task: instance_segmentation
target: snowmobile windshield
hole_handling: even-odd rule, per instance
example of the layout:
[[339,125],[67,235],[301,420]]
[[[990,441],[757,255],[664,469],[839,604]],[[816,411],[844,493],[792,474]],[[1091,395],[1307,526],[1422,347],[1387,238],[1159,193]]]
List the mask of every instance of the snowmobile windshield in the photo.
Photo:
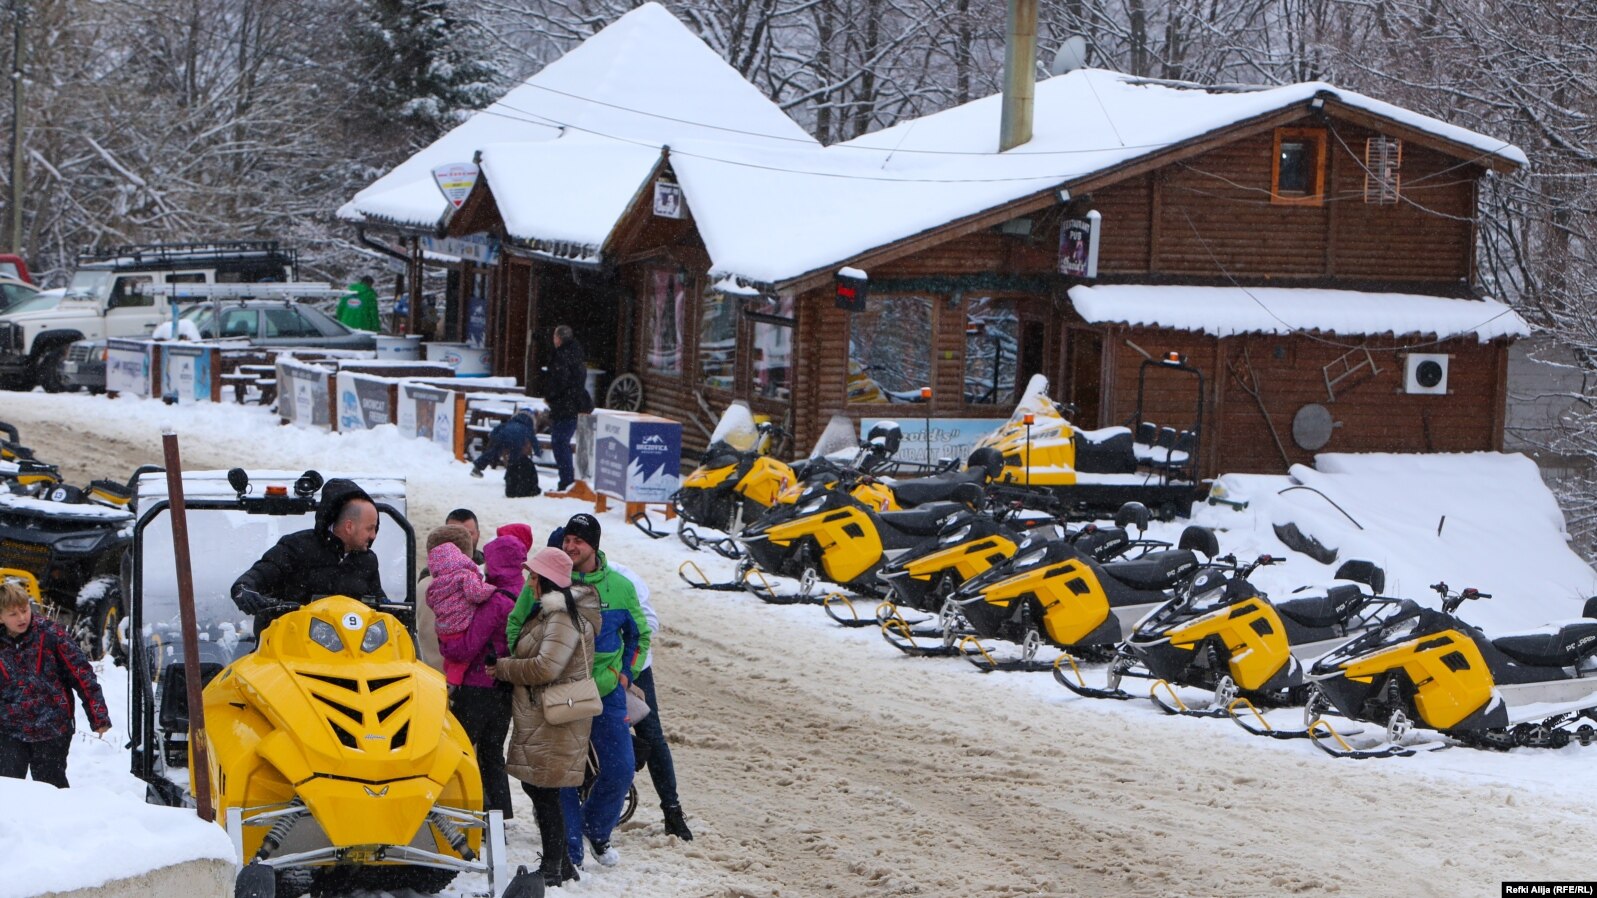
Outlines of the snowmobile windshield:
[[747,405],[741,402],[733,402],[724,412],[710,438],[711,443],[724,442],[741,452],[749,451],[757,445],[760,437],[752,412]]
[[[251,617],[235,607],[230,595],[233,582],[259,559],[263,553],[285,535],[314,526],[314,512],[297,515],[251,514],[239,509],[208,509],[190,504],[186,512],[196,617],[205,659],[225,663],[254,648]],[[177,582],[169,508],[150,511],[136,541],[137,556],[133,591],[140,606],[141,639],[152,648],[177,645],[181,633]],[[406,533],[389,512],[383,512],[373,550],[378,558],[382,586],[392,602],[410,595]]]
[[1396,645],[1433,630],[1438,619],[1445,617],[1438,612],[1425,608],[1410,600],[1401,600],[1380,626],[1364,633],[1328,653],[1315,663],[1314,670],[1318,672],[1334,670],[1357,658],[1386,647]]
[[853,461],[858,451],[860,437],[853,420],[841,415],[834,415],[818,439],[809,456],[811,459],[828,457],[846,464]]

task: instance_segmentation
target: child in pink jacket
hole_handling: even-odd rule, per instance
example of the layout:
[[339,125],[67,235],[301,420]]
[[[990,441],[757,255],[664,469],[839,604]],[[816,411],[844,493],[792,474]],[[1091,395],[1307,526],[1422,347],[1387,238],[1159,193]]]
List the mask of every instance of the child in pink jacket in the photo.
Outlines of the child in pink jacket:
[[[442,649],[446,642],[460,638],[470,625],[479,607],[495,594],[496,588],[484,580],[476,565],[458,543],[464,541],[469,547],[469,535],[463,528],[441,528],[429,537],[428,567],[431,577],[424,600],[434,613],[436,632]],[[446,662],[445,673],[450,685],[458,685],[465,666],[458,670]],[[453,540],[440,531],[458,529],[464,540]]]

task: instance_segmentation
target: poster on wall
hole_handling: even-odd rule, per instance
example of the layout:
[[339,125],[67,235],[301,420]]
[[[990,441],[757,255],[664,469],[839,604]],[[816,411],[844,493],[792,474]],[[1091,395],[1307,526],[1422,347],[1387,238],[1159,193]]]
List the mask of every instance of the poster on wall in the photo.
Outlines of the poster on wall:
[[473,294],[468,303],[468,310],[466,327],[465,342],[469,347],[478,348],[484,348],[487,322],[487,299],[484,293],[478,291]]
[[1063,275],[1085,278],[1095,278],[1097,274],[1098,251],[1101,214],[1094,210],[1081,219],[1067,219],[1061,222],[1058,270]]
[[673,219],[685,219],[684,198],[682,188],[678,184],[666,181],[656,181],[654,185],[653,214],[657,217]]
[[[860,420],[860,437],[862,441],[877,424],[897,424],[901,431],[901,444],[896,456],[899,460],[918,463],[934,463],[943,458],[954,459],[962,465],[978,442],[1002,426],[1007,419],[949,418],[903,418],[865,418]],[[925,451],[929,437],[932,452]]]
[[109,392],[141,396],[148,396],[150,392],[152,346],[148,343],[113,339],[108,342],[106,365],[106,387]]

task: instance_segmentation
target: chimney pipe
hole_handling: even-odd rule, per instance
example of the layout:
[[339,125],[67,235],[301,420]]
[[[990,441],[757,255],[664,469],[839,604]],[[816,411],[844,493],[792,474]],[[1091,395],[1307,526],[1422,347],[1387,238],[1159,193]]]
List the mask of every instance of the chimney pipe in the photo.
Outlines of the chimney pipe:
[[1000,141],[1000,153],[1031,141],[1032,136],[1038,21],[1038,0],[1008,0],[1005,70]]

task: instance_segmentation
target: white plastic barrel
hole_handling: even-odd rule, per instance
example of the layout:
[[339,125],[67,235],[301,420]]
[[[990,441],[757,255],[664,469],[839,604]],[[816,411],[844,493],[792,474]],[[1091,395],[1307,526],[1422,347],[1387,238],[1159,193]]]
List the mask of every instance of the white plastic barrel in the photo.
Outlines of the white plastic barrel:
[[376,335],[375,340],[375,350],[377,359],[395,361],[412,361],[421,359],[420,336],[396,336]]
[[480,347],[472,347],[464,343],[446,342],[432,342],[426,344],[426,361],[437,362],[448,365],[453,368],[457,377],[482,377],[491,374],[491,350]]

